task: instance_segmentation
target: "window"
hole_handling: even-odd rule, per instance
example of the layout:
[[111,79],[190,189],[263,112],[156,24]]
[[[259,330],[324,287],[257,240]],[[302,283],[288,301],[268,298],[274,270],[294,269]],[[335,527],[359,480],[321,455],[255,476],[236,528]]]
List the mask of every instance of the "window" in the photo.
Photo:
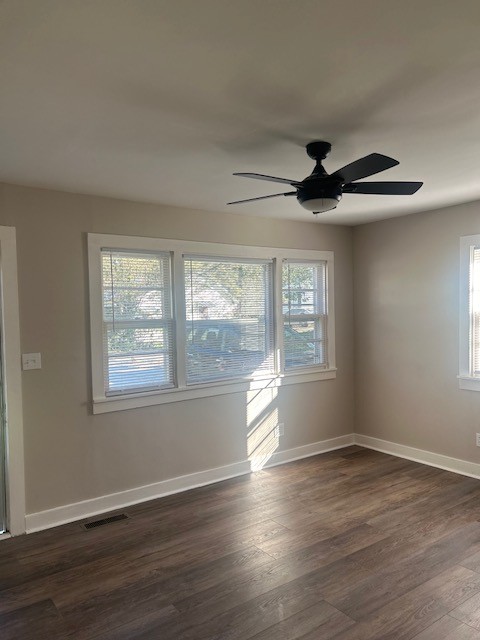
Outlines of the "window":
[[107,396],[134,392],[174,387],[174,350],[170,255],[166,253],[137,253],[105,249],[102,252],[103,329],[103,359],[105,390]]
[[212,258],[191,256],[184,259],[186,307],[187,361],[187,384],[266,373],[274,373],[273,315],[272,310],[272,261],[248,261],[237,259]]
[[287,260],[283,264],[282,285],[282,295],[284,330],[285,360],[285,370],[315,365],[320,366],[327,366],[326,335],[326,311],[327,307],[326,294],[326,262],[299,262]]
[[459,384],[460,388],[470,390],[480,390],[480,235],[462,237],[460,245],[460,359]]
[[259,388],[335,377],[333,294],[333,253],[306,251],[89,234],[89,252],[93,409],[97,413]]

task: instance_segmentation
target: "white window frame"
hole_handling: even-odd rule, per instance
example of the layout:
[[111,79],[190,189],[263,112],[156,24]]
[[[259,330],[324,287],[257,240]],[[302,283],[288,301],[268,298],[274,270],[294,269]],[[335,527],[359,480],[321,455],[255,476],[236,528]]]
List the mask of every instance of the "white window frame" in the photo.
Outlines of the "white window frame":
[[[161,328],[166,336],[167,345],[163,350],[166,357],[175,361],[176,352],[175,337],[169,333],[169,326],[174,324],[173,278],[171,255],[167,252],[151,252],[145,253],[139,252],[113,251],[118,256],[146,256],[168,260],[168,277],[170,286],[162,304],[162,318],[154,319],[116,319],[113,310],[114,300],[112,288],[112,306],[111,310],[112,318],[108,320],[103,316],[103,339],[105,340],[109,329],[117,328]],[[121,390],[111,389],[107,391],[107,372],[110,361],[110,353],[104,362],[104,383],[106,396],[122,397],[128,394],[144,391],[155,391],[176,388],[175,364],[171,368],[172,378],[168,377],[167,383],[162,386],[150,385],[150,388],[137,389],[133,387]],[[104,248],[105,253],[112,255],[110,248]],[[171,312],[165,317],[165,311]],[[113,285],[113,274],[112,276],[112,287]],[[103,289],[102,298],[105,290]]]
[[480,391],[480,376],[473,375],[472,364],[473,337],[472,332],[471,299],[470,275],[471,273],[473,253],[474,248],[480,247],[480,234],[472,235],[460,237],[460,280],[459,284],[460,298],[459,339],[459,373],[458,377],[460,389],[476,391]]
[[[325,264],[326,285],[325,298],[325,305],[326,313],[322,314],[315,313],[303,315],[292,315],[283,313],[283,302],[282,305],[282,323],[285,328],[285,321],[287,318],[293,322],[305,320],[306,321],[314,321],[325,316],[326,320],[326,332],[327,338],[326,342],[327,346],[327,367],[330,359],[328,340],[329,336],[328,327],[329,294],[328,277],[328,264],[326,261],[301,259],[301,260],[289,258],[289,259],[282,261],[282,268],[286,263],[295,264],[309,264],[317,266],[322,262],[322,268]],[[283,353],[282,367],[288,374],[303,370],[302,367],[297,366],[288,368],[285,363],[285,350]],[[282,302],[283,300],[283,268],[282,270]],[[320,363],[319,367],[323,367],[324,365]],[[305,367],[309,369],[311,367]]]
[[[88,234],[88,251],[90,295],[92,389],[93,413],[96,414],[218,395],[241,392],[262,387],[315,381],[336,378],[335,345],[334,281],[334,256],[332,251],[314,251],[225,244],[103,234]],[[275,326],[275,352],[276,374],[233,381],[219,381],[187,386],[185,366],[186,337],[185,326],[186,322],[183,255],[196,254],[206,256],[273,260],[273,287]],[[128,250],[160,252],[171,252],[172,258],[174,314],[176,321],[176,356],[177,388],[133,393],[122,396],[106,396],[104,385],[103,350],[103,316],[101,252],[104,248],[116,250]],[[328,304],[327,325],[328,347],[328,365],[284,372],[282,361],[283,347],[282,283],[282,263],[287,259],[317,261],[325,261],[327,265],[327,286]]]
[[[244,256],[232,258],[231,256],[222,256],[221,263],[226,262],[233,264],[245,263],[249,264],[260,265],[269,267],[266,286],[264,291],[266,300],[270,302],[273,298],[274,274],[274,261],[270,259],[261,259],[257,258],[253,259],[248,259]],[[265,319],[265,336],[269,338],[274,348],[275,346],[275,311],[273,306],[269,308],[267,316]],[[215,260],[216,256],[203,256],[198,254],[190,255],[184,254],[184,267],[187,260],[198,258],[202,261],[206,259],[206,263],[210,263],[210,260]],[[222,378],[193,382],[195,381],[187,382],[188,388],[196,387],[200,384],[214,384],[222,381]],[[265,376],[271,377],[272,372],[263,371],[252,374],[252,378],[265,378]],[[273,371],[277,371],[277,366],[274,351],[273,354],[272,363],[273,367]],[[240,379],[238,375],[230,377],[230,382],[234,382]],[[207,322],[215,322],[215,319],[208,319]],[[267,319],[270,314],[272,322]],[[228,381],[228,378],[223,378],[224,382]],[[188,320],[186,325],[190,325],[190,320]],[[183,282],[187,283],[185,277]],[[192,319],[195,324],[195,319]]]

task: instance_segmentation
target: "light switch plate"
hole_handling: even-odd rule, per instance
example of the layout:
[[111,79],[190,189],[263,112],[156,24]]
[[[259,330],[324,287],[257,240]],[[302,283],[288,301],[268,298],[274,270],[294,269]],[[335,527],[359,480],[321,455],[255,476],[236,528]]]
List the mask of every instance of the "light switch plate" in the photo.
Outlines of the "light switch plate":
[[37,369],[41,369],[41,353],[27,353],[22,355],[22,369],[25,370]]

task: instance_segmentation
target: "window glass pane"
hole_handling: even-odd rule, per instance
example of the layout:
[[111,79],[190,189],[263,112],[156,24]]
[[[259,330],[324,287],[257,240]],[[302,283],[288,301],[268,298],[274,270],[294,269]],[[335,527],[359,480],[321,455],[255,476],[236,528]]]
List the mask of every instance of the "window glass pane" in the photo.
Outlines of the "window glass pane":
[[300,367],[323,364],[326,360],[325,348],[326,344],[324,339],[323,320],[318,319],[304,322],[284,322],[284,331],[285,368]]
[[173,367],[168,349],[168,343],[167,336],[169,332],[162,327],[152,328],[133,328],[113,330],[110,326],[107,330],[108,358],[107,366],[108,388],[110,392],[116,392],[138,388],[143,389],[171,386],[170,373]]
[[165,253],[134,253],[105,250],[102,254],[103,313],[104,321],[104,356],[105,390],[107,395],[170,387],[174,386],[174,332],[172,316],[170,269],[170,255]]
[[165,288],[167,288],[167,299],[169,294],[169,261],[152,255],[104,252],[102,262],[103,282],[104,320],[116,320],[155,319],[162,318],[164,313],[168,313],[168,300],[164,300]]
[[284,325],[284,337],[285,369],[312,366],[327,366],[326,311],[326,266],[325,262],[311,263],[307,262],[303,263],[286,261],[283,266],[282,275],[282,305]]
[[263,262],[186,257],[184,262],[187,324],[187,383],[195,383],[228,378],[248,377],[267,372],[273,372],[274,365],[273,350],[272,288],[271,283],[272,272],[271,263]]

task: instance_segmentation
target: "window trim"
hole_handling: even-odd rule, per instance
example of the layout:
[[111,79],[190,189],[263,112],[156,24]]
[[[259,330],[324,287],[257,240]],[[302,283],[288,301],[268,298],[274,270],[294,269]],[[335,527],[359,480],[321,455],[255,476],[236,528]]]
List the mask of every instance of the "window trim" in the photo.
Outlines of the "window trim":
[[[171,342],[171,346],[164,348],[163,353],[174,362],[176,357],[176,345],[174,331],[170,332],[169,328],[174,326],[174,317],[172,257],[171,252],[146,252],[122,250],[114,251],[110,248],[101,248],[101,258],[106,254],[110,254],[110,260],[113,253],[117,255],[130,257],[143,256],[153,257],[157,260],[166,261],[168,272],[167,279],[169,284],[167,296],[163,295],[163,301],[162,318],[156,319],[116,319],[113,309],[113,288],[112,295],[111,320],[106,320],[104,303],[102,303],[102,349],[106,348],[104,342],[110,328],[114,329],[116,327],[125,329],[132,328],[162,328],[167,336],[167,341]],[[168,389],[176,388],[176,372],[175,365],[168,367],[172,376],[168,376],[167,383],[163,385],[145,385],[139,388],[133,387],[122,389],[107,389],[109,382],[107,384],[109,358],[105,352],[103,373],[105,397],[123,397],[132,393],[153,392]],[[110,287],[105,287],[102,281],[102,301],[106,290],[108,291]],[[165,316],[165,311],[169,311],[171,315]]]
[[[271,386],[317,381],[336,377],[335,345],[334,275],[334,255],[332,251],[320,251],[225,244],[144,237],[88,233],[88,264],[89,268],[92,389],[93,414],[95,414],[239,392]],[[181,328],[186,322],[185,308],[183,256],[192,254],[215,257],[247,258],[273,261],[274,330],[275,334],[275,359],[277,374],[232,381],[218,381],[186,386],[186,376],[184,355],[186,338]],[[176,342],[177,388],[132,393],[121,396],[105,396],[103,365],[103,327],[101,250],[106,248],[116,250],[165,251],[172,252],[172,294],[176,320],[179,328],[176,332]],[[282,280],[282,263],[286,259],[325,261],[327,265],[327,306],[328,366],[312,367],[285,372],[281,360],[283,349]]]
[[[283,326],[284,336],[285,334],[285,322],[288,317],[289,323],[293,320],[293,322],[310,321],[325,319],[325,326],[327,338],[326,340],[327,350],[327,363],[330,363],[328,344],[329,335],[328,328],[329,292],[328,279],[328,262],[324,260],[322,261],[318,260],[294,259],[289,258],[282,261],[282,282],[283,284],[283,267],[287,264],[300,264],[305,265],[310,263],[318,266],[321,262],[325,275],[325,283],[326,287],[324,308],[326,312],[322,313],[316,313],[301,315],[289,314],[285,314],[283,310],[283,293],[285,289],[282,284],[282,312],[281,321]],[[303,370],[298,366],[287,368],[285,358],[285,349],[283,355],[282,370],[289,373]],[[312,367],[305,367],[306,370]],[[320,364],[319,367],[324,366]]]
[[471,315],[470,306],[470,274],[473,248],[480,246],[480,234],[465,236],[460,238],[460,273],[459,290],[460,294],[459,343],[459,373],[458,378],[459,384],[459,388],[465,390],[480,391],[480,376],[474,376],[472,373],[472,359],[471,355],[472,349]]
[[[266,269],[266,276],[265,285],[263,292],[266,301],[268,305],[268,309],[264,319],[265,332],[264,336],[270,343],[269,347],[275,347],[275,314],[273,305],[269,304],[274,301],[273,289],[274,277],[273,269],[274,267],[274,260],[268,259],[238,257],[224,256],[220,259],[215,256],[190,255],[183,253],[184,267],[186,262],[198,260],[203,263],[209,265],[218,261],[218,264],[228,264],[237,265],[241,263],[251,265],[259,266]],[[227,376],[212,377],[211,379],[188,380],[188,366],[187,368],[187,377],[185,381],[185,386],[189,388],[193,388],[203,384],[214,384],[223,381],[238,382],[245,378],[234,374]],[[273,348],[271,352],[272,358],[267,360],[271,366],[271,370],[261,369],[251,376],[251,378],[260,378],[266,376],[271,377],[277,370],[275,359],[275,354]],[[182,333],[187,334],[187,327],[195,326],[195,324],[200,318],[188,320]],[[186,294],[188,289],[187,284],[187,279],[184,275],[183,281],[185,284],[184,290]],[[215,323],[215,319],[208,318],[203,322],[207,323]],[[184,350],[185,358],[187,356]],[[199,324],[196,328],[200,328]]]

